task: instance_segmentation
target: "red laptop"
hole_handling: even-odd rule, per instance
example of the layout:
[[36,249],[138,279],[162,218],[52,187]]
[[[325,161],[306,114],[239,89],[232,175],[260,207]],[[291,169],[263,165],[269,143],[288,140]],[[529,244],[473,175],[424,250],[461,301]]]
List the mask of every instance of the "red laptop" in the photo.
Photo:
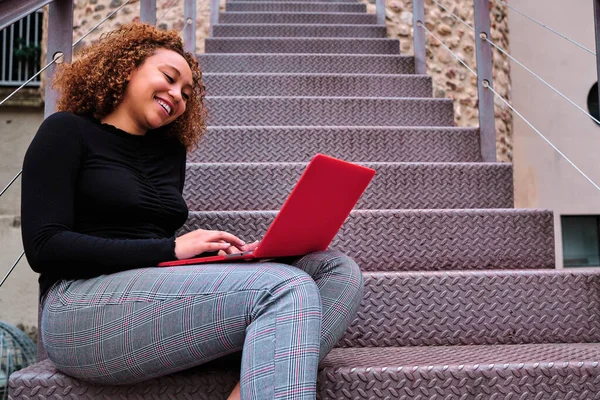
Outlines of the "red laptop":
[[251,252],[227,255],[185,259],[160,263],[159,266],[171,266],[246,259],[264,259],[280,257],[304,255],[312,252],[326,250],[351,211],[375,174],[375,170],[320,154],[317,154],[310,162],[256,249]]

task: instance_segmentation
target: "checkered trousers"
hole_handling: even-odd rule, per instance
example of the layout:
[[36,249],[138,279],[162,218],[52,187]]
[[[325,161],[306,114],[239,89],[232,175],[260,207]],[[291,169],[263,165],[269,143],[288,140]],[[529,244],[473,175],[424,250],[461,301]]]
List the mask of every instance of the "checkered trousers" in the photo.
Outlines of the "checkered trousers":
[[42,340],[50,359],[64,373],[89,382],[104,384],[125,384],[138,382],[202,364],[224,355],[242,350],[241,380],[241,399],[315,399],[318,361],[326,355],[340,338],[354,317],[362,296],[363,281],[361,272],[353,260],[336,250],[310,254],[295,260],[289,265],[277,262],[209,264],[161,268],[135,269],[85,280],[61,281],[54,285],[45,296],[42,315]]

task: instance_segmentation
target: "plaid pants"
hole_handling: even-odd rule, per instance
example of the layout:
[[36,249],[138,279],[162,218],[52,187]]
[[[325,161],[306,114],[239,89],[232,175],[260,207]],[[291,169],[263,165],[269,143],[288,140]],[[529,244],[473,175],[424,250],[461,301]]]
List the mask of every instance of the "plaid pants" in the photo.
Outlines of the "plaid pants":
[[104,384],[130,384],[196,366],[228,354],[242,350],[241,380],[241,399],[315,399],[318,362],[335,346],[354,317],[362,297],[363,279],[359,268],[353,260],[338,251],[324,251],[310,254],[295,260],[290,265],[274,262],[207,264],[162,268],[135,269],[85,280],[60,281],[51,288],[44,299],[42,318],[42,339],[50,359],[64,373],[89,382]]

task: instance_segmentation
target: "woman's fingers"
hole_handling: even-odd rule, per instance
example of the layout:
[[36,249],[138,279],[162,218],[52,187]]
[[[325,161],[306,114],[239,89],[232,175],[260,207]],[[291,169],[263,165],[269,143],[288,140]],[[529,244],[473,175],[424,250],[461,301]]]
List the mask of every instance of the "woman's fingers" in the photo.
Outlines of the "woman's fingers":
[[253,251],[254,250],[258,247],[259,243],[258,239],[257,241],[245,245],[240,248],[241,252]]
[[210,231],[210,235],[209,240],[212,241],[224,241],[228,242],[237,247],[241,247],[245,245],[245,242],[239,238],[232,234],[227,232],[221,231]]

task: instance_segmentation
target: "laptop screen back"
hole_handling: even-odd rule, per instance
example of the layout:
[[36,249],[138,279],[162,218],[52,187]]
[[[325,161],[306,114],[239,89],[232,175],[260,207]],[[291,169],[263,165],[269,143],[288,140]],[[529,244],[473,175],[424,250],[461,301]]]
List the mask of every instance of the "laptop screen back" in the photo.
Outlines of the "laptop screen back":
[[311,161],[263,238],[259,246],[254,252],[255,258],[268,257],[278,257],[299,255],[327,249],[327,248],[375,174],[375,170],[320,154],[317,154]]

